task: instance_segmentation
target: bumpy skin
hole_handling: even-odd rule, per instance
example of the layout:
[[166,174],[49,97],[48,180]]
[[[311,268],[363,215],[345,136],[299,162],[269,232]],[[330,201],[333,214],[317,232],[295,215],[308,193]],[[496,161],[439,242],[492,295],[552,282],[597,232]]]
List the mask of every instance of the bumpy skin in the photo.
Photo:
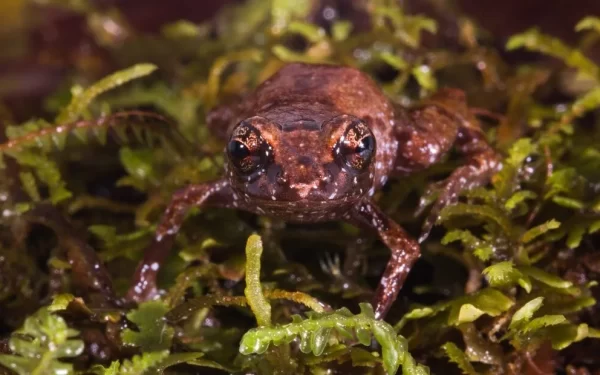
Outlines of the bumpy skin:
[[297,222],[318,222],[330,220],[344,220],[376,232],[380,239],[391,249],[391,257],[375,295],[376,317],[384,317],[397,295],[408,273],[420,255],[419,244],[382,212],[371,199],[375,191],[384,185],[390,175],[403,175],[426,168],[435,163],[454,145],[466,156],[467,162],[442,183],[434,186],[440,189],[439,197],[425,223],[421,239],[425,238],[442,207],[455,201],[461,190],[484,184],[499,166],[497,155],[486,142],[475,120],[468,111],[463,93],[457,90],[443,90],[413,109],[395,108],[367,75],[353,68],[321,65],[291,64],[284,67],[236,106],[215,109],[208,117],[209,125],[228,141],[228,160],[223,179],[208,184],[188,186],[175,194],[157,229],[155,239],[137,270],[128,297],[137,302],[156,296],[156,275],[165,259],[188,208],[195,205],[208,205],[234,208]]

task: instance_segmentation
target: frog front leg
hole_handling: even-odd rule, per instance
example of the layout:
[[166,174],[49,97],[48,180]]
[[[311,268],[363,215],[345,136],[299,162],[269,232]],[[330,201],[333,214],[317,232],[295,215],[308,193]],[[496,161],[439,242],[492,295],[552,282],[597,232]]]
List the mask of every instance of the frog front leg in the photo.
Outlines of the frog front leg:
[[[419,242],[425,240],[436,221],[442,208],[456,202],[461,191],[474,188],[486,184],[492,176],[501,166],[499,155],[488,143],[476,119],[469,111],[464,93],[455,89],[442,89],[418,106],[408,110],[399,110],[397,116],[396,137],[399,142],[395,168],[395,174],[404,175],[427,168],[436,163],[454,146],[466,159],[465,164],[458,168],[445,180],[430,186],[424,196],[435,190],[439,190],[438,197],[423,225]],[[420,210],[425,207],[422,200]]]
[[174,194],[157,227],[151,243],[144,253],[144,257],[137,267],[129,290],[126,296],[127,300],[139,302],[154,298],[157,294],[157,276],[160,269],[166,260],[173,245],[175,237],[181,226],[189,209],[195,206],[215,206],[226,207],[235,206],[235,196],[232,192],[227,181],[223,179],[208,183],[185,186]]
[[374,296],[375,315],[378,320],[384,318],[397,296],[413,266],[420,256],[420,248],[418,242],[405,232],[403,228],[380,210],[372,201],[364,200],[352,209],[348,217],[350,222],[361,227],[370,229],[375,231],[380,239],[391,251],[391,255]]

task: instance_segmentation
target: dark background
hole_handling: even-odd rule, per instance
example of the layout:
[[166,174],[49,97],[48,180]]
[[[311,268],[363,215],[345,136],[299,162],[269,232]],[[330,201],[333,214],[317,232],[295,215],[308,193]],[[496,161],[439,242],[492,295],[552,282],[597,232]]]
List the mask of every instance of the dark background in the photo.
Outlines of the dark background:
[[[102,48],[97,45],[87,30],[84,17],[61,9],[36,5],[35,1],[17,0],[3,0],[0,6],[0,101],[9,108],[12,117],[9,121],[23,121],[40,112],[42,99],[54,91],[64,78],[64,74],[78,64],[87,63],[86,71],[93,80],[115,69],[109,64],[95,64],[89,56],[103,56]],[[576,42],[580,36],[574,30],[574,25],[586,15],[600,15],[600,0],[455,0],[400,0],[408,13],[423,13],[438,20],[440,28],[436,41],[426,39],[426,43],[440,43],[447,49],[447,43],[455,37],[457,15],[465,14],[494,35],[498,44],[503,44],[509,36],[534,26],[571,44]],[[182,19],[197,22],[210,20],[222,6],[243,1],[239,0],[210,1],[205,0],[95,0],[95,4],[99,9],[116,7],[121,11],[132,28],[140,32],[157,32],[163,24]],[[364,0],[322,0],[323,6],[328,5],[339,9],[340,15],[361,22],[358,10]],[[591,57],[600,62],[600,43],[589,52]]]

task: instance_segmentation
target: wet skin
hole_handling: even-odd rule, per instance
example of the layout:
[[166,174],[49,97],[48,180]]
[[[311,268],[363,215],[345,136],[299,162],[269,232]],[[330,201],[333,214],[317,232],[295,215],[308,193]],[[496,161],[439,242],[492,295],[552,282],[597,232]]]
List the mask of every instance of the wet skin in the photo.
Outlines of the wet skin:
[[485,184],[500,166],[497,155],[487,142],[466,104],[464,95],[460,90],[444,89],[411,109],[395,107],[368,76],[353,68],[321,65],[291,64],[283,68],[235,106],[217,108],[208,117],[208,125],[227,142],[226,152],[227,160],[223,178],[207,184],[188,186],[175,193],[157,228],[154,240],[136,271],[128,298],[139,302],[157,295],[156,275],[167,256],[188,209],[193,206],[216,206],[243,210],[292,222],[310,223],[337,220],[343,220],[376,233],[381,241],[391,250],[391,256],[374,297],[376,317],[383,318],[396,298],[410,270],[420,255],[419,243],[378,208],[371,196],[392,176],[403,176],[426,168],[438,162],[453,146],[464,155],[466,163],[454,171],[448,179],[437,184],[440,194],[423,226],[421,241],[426,237],[443,207],[456,201],[460,191]]

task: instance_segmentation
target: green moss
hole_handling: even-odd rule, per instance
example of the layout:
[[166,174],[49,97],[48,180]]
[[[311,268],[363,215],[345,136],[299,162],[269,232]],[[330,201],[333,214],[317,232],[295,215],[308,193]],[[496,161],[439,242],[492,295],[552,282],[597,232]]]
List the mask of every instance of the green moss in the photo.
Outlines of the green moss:
[[[596,356],[577,361],[569,350],[578,351],[582,341],[598,348],[597,259],[595,254],[600,226],[598,188],[600,176],[600,67],[584,49],[600,35],[599,18],[586,17],[575,28],[585,36],[580,45],[570,45],[535,28],[511,37],[502,51],[492,47],[494,37],[463,16],[453,20],[462,38],[446,49],[429,46],[424,36],[446,35],[442,25],[423,15],[409,15],[393,1],[372,0],[361,10],[371,26],[359,31],[355,20],[338,19],[329,26],[310,23],[316,1],[254,0],[221,11],[210,24],[197,25],[185,20],[162,26],[160,33],[122,32],[129,37],[118,42],[97,27],[99,20],[114,17],[114,26],[126,27],[119,11],[101,12],[86,2],[48,1],[87,17],[91,33],[105,50],[97,60],[110,56],[114,73],[90,80],[89,64],[75,64],[59,89],[45,100],[51,113],[19,123],[10,120],[11,107],[0,103],[7,141],[0,145],[0,241],[0,351],[0,365],[19,374],[81,373],[114,374],[195,373],[210,368],[233,373],[321,373],[338,372],[423,374],[427,373],[502,374],[509,370],[527,374],[527,363],[542,364],[549,355],[559,372],[568,365],[600,367]],[[206,125],[205,116],[212,108],[247,93],[289,60],[352,65],[370,74],[397,105],[413,104],[440,86],[458,86],[466,91],[490,139],[503,155],[502,168],[487,186],[463,193],[460,202],[444,208],[432,236],[422,244],[423,257],[385,322],[374,320],[368,301],[389,254],[384,246],[372,240],[356,246],[357,229],[337,224],[298,228],[229,210],[199,209],[191,211],[173,246],[174,252],[161,272],[159,286],[166,291],[154,301],[132,306],[114,298],[123,295],[171,193],[184,185],[212,180],[222,173],[222,144]],[[461,163],[452,157],[427,171],[394,181],[376,197],[384,208],[416,238],[423,218],[411,213],[430,204],[438,191],[425,188]],[[505,52],[524,49],[539,54],[540,62],[507,60]],[[85,345],[103,355],[82,354]],[[339,252],[356,260],[343,265]],[[545,65],[544,55],[562,63]]]

